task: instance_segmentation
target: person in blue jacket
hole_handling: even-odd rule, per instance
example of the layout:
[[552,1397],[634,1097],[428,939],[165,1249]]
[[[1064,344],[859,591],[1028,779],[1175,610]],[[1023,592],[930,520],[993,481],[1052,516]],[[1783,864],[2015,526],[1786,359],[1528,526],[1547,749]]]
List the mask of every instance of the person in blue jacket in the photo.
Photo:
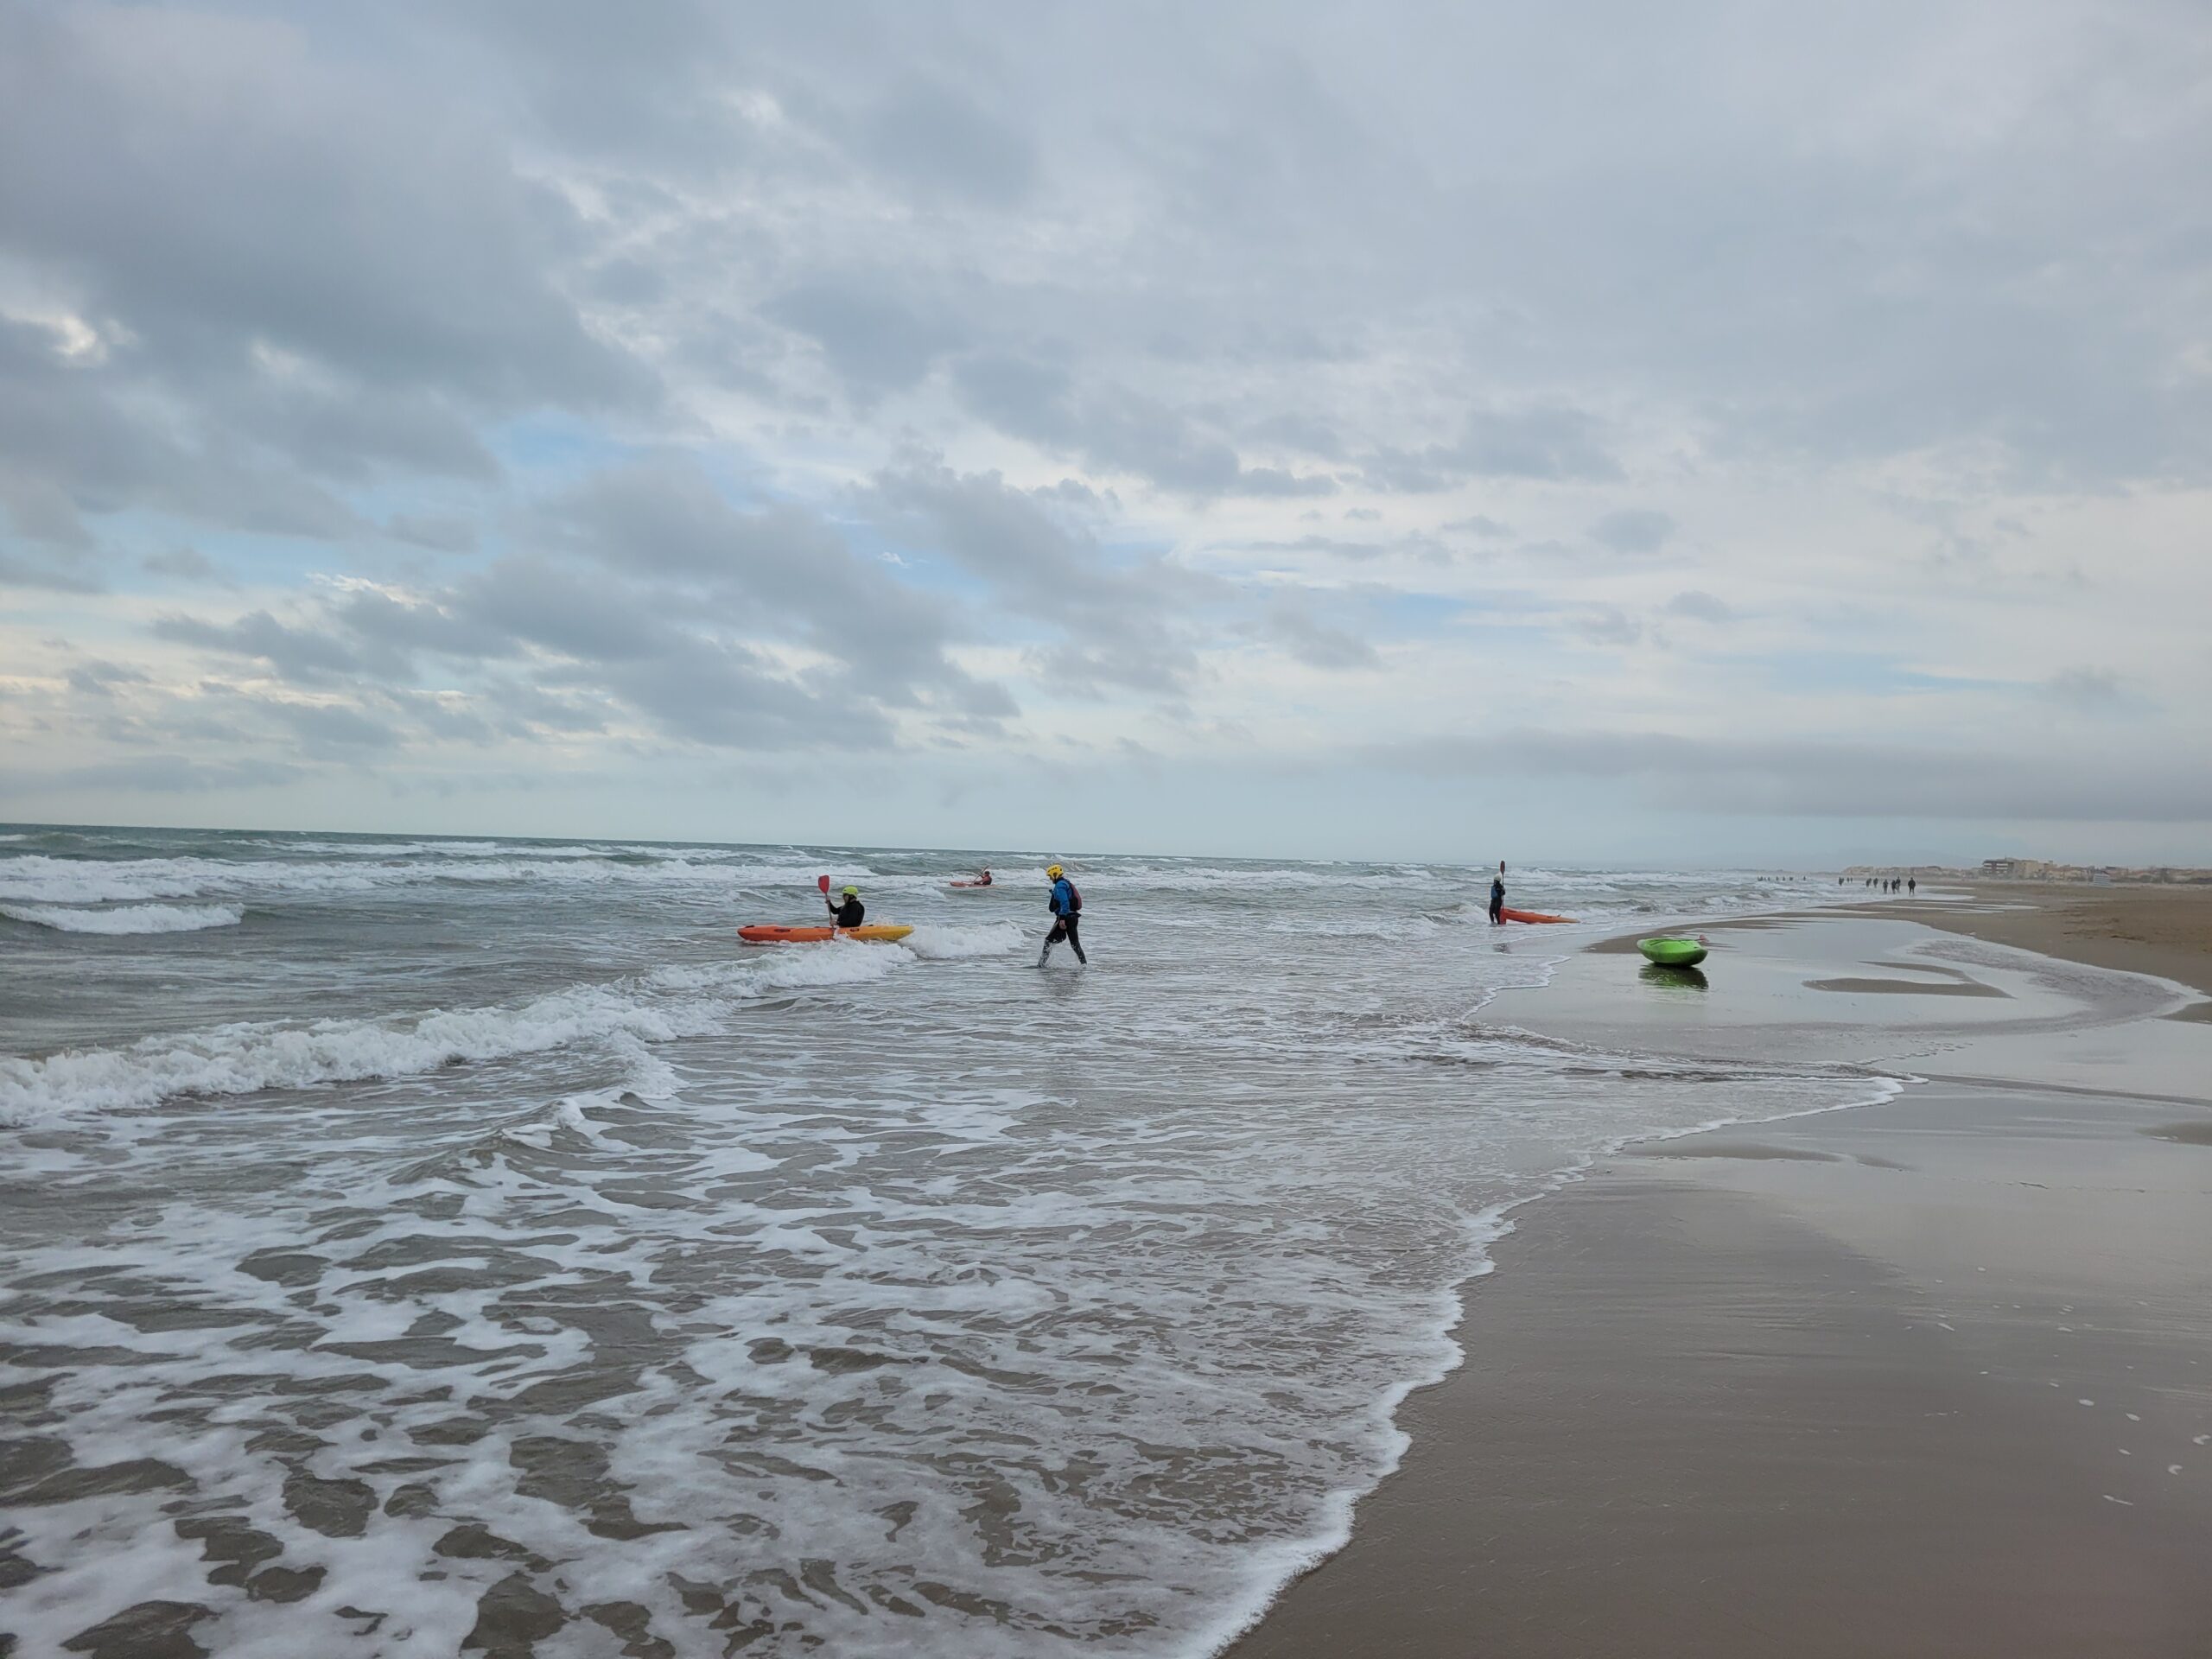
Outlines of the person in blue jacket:
[[1056,863],[1046,872],[1051,885],[1048,904],[1056,921],[1044,940],[1037,966],[1043,969],[1055,944],[1064,939],[1071,946],[1079,963],[1087,965],[1087,957],[1079,939],[1079,921],[1082,902],[1079,893],[1066,878],[1063,868]]

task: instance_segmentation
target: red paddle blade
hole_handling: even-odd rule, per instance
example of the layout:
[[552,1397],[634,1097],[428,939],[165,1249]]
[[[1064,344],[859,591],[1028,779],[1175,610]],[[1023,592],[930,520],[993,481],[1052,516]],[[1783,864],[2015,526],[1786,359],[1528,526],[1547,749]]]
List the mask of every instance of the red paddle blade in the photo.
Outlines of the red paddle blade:
[[817,886],[819,890],[825,894],[830,891],[830,879],[826,874],[817,877]]

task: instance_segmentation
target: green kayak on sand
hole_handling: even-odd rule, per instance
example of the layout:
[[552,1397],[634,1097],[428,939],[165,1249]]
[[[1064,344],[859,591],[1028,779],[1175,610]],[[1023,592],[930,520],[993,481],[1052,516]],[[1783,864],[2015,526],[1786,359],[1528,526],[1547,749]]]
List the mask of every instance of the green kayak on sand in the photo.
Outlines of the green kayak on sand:
[[1697,939],[1676,937],[1643,938],[1637,941],[1637,948],[1649,961],[1660,966],[1689,968],[1702,963],[1707,956],[1707,948]]

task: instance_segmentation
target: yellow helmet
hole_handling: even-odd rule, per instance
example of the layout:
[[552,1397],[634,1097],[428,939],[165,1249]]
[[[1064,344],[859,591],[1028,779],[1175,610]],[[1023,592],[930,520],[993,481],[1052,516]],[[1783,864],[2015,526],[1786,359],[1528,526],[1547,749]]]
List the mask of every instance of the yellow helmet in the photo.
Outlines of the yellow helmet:
[[1064,872],[1061,866],[1055,864],[1048,868],[1046,873],[1049,879],[1057,880],[1063,875]]

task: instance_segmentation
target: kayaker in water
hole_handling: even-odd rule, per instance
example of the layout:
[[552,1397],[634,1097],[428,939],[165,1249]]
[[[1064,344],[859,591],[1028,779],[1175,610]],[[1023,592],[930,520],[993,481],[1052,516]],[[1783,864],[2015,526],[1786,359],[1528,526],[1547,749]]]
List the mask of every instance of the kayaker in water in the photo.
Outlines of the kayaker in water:
[[1504,906],[1505,887],[1503,878],[1505,864],[1501,860],[1497,874],[1493,879],[1491,888],[1488,915],[1491,925],[1502,925],[1503,921],[1503,912]]
[[1063,868],[1056,863],[1046,872],[1051,885],[1048,904],[1056,921],[1044,940],[1038,963],[1039,968],[1044,968],[1053,945],[1064,939],[1070,944],[1079,963],[1087,966],[1087,958],[1079,939],[1079,921],[1082,902],[1079,893],[1065,877]]
[[981,869],[975,880],[975,885],[980,887],[992,886],[994,879],[988,867]]
[[864,923],[865,909],[855,886],[847,885],[842,888],[840,895],[835,899],[825,896],[825,904],[830,912],[836,925],[841,928],[857,928]]

